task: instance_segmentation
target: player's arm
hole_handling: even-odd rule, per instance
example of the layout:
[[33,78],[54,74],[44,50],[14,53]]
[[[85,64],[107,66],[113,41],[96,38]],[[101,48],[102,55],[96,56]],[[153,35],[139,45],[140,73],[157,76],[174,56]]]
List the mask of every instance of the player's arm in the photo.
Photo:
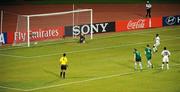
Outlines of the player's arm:
[[168,54],[169,58],[171,54],[168,50],[169,56]]
[[164,50],[163,52],[162,50],[161,56],[163,57]]
[[69,63],[68,65],[68,60],[66,56],[66,65],[68,68]]
[[61,65],[62,60],[62,56],[59,60],[59,65]]

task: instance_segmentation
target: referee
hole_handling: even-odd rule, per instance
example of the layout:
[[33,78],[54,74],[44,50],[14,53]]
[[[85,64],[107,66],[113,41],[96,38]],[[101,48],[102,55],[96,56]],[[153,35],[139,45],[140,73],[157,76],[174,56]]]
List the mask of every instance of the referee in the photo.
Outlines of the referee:
[[146,6],[146,12],[147,10],[146,19],[147,17],[151,18],[151,10],[152,6],[149,1],[147,1]]
[[67,62],[67,59],[65,52],[61,58],[60,57],[60,62],[59,60],[61,70],[60,75],[61,78],[65,78],[65,73],[68,65],[67,64],[68,60]]

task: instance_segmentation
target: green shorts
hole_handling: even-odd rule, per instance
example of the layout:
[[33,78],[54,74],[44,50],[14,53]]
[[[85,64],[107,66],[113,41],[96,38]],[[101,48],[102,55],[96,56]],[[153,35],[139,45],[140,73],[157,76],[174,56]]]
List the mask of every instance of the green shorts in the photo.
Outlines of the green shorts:
[[141,58],[136,58],[136,62],[141,62]]
[[146,56],[147,61],[148,60],[151,60],[151,56]]

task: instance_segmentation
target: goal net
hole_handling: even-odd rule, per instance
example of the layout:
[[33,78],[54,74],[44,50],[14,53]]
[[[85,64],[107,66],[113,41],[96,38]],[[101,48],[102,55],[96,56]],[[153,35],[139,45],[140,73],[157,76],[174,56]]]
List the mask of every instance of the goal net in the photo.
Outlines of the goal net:
[[93,18],[92,9],[77,9],[77,10],[61,12],[51,13],[42,14],[24,15],[18,15],[17,24],[16,30],[14,38],[14,45],[17,46],[26,46],[30,47],[30,46],[38,43],[39,42],[44,42],[54,40],[58,40],[66,38],[70,38],[77,37],[81,34],[87,35],[91,40],[93,37],[92,26]]

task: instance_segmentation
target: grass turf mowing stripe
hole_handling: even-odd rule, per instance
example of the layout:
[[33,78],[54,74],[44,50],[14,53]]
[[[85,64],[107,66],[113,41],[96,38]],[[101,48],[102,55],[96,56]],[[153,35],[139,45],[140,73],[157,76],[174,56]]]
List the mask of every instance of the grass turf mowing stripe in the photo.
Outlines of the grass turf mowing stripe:
[[[139,30],[135,31],[131,32],[133,31],[123,32],[119,33],[121,34],[115,33],[112,34],[119,34],[117,35],[109,36],[105,37],[101,37],[95,38],[93,39],[102,39],[114,37],[117,37],[129,35],[142,34],[154,32],[155,31],[147,31],[150,30],[156,30],[156,32],[162,31],[162,28],[157,28],[153,29],[151,29]],[[5,48],[0,49],[0,51],[11,50],[23,48],[27,48],[29,47],[21,46],[23,47],[19,46],[21,47],[9,47],[5,49]],[[39,46],[43,46],[55,44],[59,44],[69,42],[73,42],[73,40],[71,41],[58,42],[54,42],[50,43],[52,42],[45,44],[47,45],[37,45]],[[170,27],[163,27],[165,28],[169,28],[167,29],[166,30],[166,31],[170,31],[173,29]],[[104,35],[109,34],[111,33],[107,33],[103,34],[94,34],[98,36],[100,35]],[[173,30],[177,30],[180,29],[180,28],[176,27],[178,28],[174,28]],[[159,29],[161,30],[158,30]]]
[[[140,42],[138,43],[132,43],[123,45],[109,46],[110,47],[96,48],[88,49],[84,50],[74,51],[65,52],[68,53],[75,53],[82,52],[93,51],[107,49],[118,48],[124,46],[141,45],[140,44],[154,43],[152,42]],[[12,57],[19,58],[28,58],[26,59],[31,58],[36,58],[43,57],[52,56],[56,55],[63,54],[63,52],[61,53],[48,54],[44,55],[32,56],[21,56],[6,54],[0,54],[0,56]],[[180,39],[180,37],[175,37],[172,39],[166,39],[161,41],[163,42],[164,41],[168,41],[173,40]]]
[[[0,88],[8,89],[12,90],[21,91],[25,91],[23,92],[27,91],[26,92],[39,90],[52,88],[64,86],[68,86],[69,85],[82,83],[92,81],[106,79],[110,78],[123,76],[128,75],[134,74],[139,72],[141,71],[133,71],[124,73],[118,74],[116,74],[104,76],[93,78],[92,78],[85,80],[71,82],[60,84],[47,86],[34,88],[30,89],[23,89],[10,87],[0,86]],[[180,66],[180,64],[173,64],[175,65],[171,65],[171,67]],[[161,68],[155,68],[155,70],[161,70]],[[148,71],[148,68],[147,70],[144,70],[141,72]]]

